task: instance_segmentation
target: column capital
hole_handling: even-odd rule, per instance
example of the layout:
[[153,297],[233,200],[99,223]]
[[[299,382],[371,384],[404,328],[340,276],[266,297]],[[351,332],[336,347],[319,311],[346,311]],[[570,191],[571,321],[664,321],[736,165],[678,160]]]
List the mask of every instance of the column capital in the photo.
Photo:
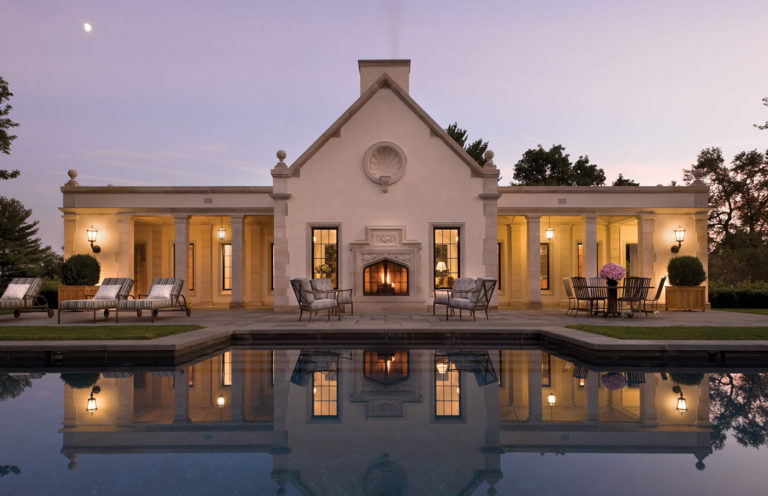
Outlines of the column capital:
[[533,220],[539,221],[543,215],[538,213],[534,213],[530,214],[525,214],[524,216],[528,222],[533,221],[535,221]]

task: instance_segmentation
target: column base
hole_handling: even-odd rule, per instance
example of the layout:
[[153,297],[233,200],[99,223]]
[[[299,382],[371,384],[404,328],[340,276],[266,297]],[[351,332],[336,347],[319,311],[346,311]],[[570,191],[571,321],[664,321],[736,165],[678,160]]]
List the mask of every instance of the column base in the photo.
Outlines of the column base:
[[541,301],[529,301],[528,304],[528,309],[542,309],[543,307],[543,305]]
[[245,306],[243,302],[230,302],[229,307],[231,309],[240,309],[245,308]]

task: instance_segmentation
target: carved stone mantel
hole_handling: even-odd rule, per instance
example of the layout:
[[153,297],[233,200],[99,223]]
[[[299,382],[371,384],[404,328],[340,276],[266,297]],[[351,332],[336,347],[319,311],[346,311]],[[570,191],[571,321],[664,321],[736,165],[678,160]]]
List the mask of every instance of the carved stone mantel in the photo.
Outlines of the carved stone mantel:
[[422,246],[422,242],[406,240],[406,226],[367,226],[365,239],[351,242],[349,246],[352,252],[354,261],[354,279],[353,294],[357,297],[363,297],[363,268],[383,260],[390,260],[407,267],[409,272],[409,296],[404,298],[415,296],[421,297],[423,292],[421,281],[421,272],[420,253]]

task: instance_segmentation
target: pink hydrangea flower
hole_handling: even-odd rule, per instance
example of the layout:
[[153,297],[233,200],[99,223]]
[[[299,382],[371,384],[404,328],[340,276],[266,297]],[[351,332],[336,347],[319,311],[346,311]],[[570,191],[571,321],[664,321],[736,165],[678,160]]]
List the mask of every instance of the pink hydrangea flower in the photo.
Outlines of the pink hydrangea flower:
[[613,280],[618,281],[624,278],[626,274],[625,268],[620,265],[608,262],[600,269],[599,274],[602,277]]
[[602,384],[609,390],[619,390],[623,388],[628,384],[624,375],[620,373],[615,372],[611,372],[604,375],[600,378]]

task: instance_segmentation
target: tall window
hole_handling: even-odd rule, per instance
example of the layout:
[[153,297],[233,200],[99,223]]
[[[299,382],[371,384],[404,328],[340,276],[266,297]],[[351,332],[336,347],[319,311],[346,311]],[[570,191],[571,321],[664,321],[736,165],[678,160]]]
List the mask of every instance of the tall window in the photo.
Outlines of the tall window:
[[583,245],[580,241],[577,245],[577,271],[578,271],[577,275],[580,277],[584,277],[584,252]]
[[460,277],[460,228],[435,227],[433,239],[434,249],[434,288],[451,288],[456,278]]
[[497,285],[498,291],[502,291],[502,243],[498,241],[497,248]]
[[338,267],[338,228],[312,228],[312,263],[313,277],[331,279],[335,288],[337,287]]
[[313,417],[338,417],[338,375],[337,370],[330,370],[328,371],[317,371],[313,372]]
[[274,290],[275,270],[274,246],[274,243],[270,243],[270,250],[271,272],[271,289]]
[[434,371],[435,369],[435,417],[461,417],[460,390],[461,386],[460,373],[455,367],[453,363],[448,361],[446,365],[447,358],[441,357],[436,357]]
[[232,245],[228,243],[222,245],[222,290],[232,290]]
[[549,243],[541,243],[540,248],[540,268],[541,290],[550,290],[550,255],[549,250],[550,246]]
[[232,386],[232,352],[226,352],[222,354],[222,386]]
[[[189,291],[194,291],[194,269],[195,265],[194,261],[195,253],[194,247],[194,243],[190,243],[189,247],[187,263],[188,264],[187,271],[187,279],[185,283]],[[173,243],[173,277],[176,277],[176,270],[175,247],[175,243]]]

